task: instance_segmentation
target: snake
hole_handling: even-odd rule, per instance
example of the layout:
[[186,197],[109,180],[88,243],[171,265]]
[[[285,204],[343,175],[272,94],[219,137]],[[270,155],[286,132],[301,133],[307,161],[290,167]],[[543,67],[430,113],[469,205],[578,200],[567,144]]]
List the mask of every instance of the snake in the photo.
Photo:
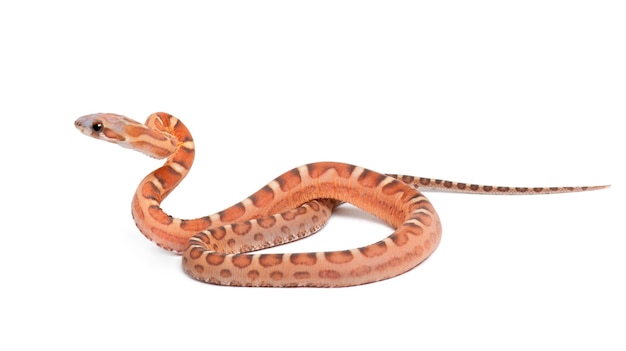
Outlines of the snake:
[[[259,287],[340,287],[360,285],[395,277],[412,269],[429,257],[439,245],[442,235],[441,220],[431,203],[421,191],[441,191],[483,194],[504,194],[508,195],[564,193],[602,189],[609,186],[561,187],[510,187],[481,185],[396,174],[385,174],[351,164],[336,162],[321,162],[306,164],[285,172],[242,201],[214,214],[192,219],[175,218],[161,208],[162,201],[176,188],[189,172],[195,157],[194,141],[188,129],[179,119],[168,113],[158,112],[150,115],[144,124],[114,113],[96,113],[77,118],[74,126],[85,135],[119,145],[165,161],[163,165],[150,173],[140,182],[132,199],[131,212],[136,226],[143,235],[163,249],[182,255],[182,270],[196,280],[217,285]],[[319,231],[328,221],[334,209],[344,203],[348,203],[379,218],[394,230],[384,239],[362,247],[343,250],[320,252],[266,253],[256,251],[301,239]]]

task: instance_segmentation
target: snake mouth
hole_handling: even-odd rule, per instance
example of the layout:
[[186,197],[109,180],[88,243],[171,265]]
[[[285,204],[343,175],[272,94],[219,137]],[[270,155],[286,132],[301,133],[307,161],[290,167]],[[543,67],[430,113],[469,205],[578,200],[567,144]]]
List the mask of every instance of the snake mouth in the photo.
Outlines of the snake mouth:
[[93,136],[92,130],[87,126],[89,125],[88,120],[90,120],[92,116],[93,115],[87,115],[89,116],[84,116],[77,119],[74,123],[76,128],[82,133],[89,136]]

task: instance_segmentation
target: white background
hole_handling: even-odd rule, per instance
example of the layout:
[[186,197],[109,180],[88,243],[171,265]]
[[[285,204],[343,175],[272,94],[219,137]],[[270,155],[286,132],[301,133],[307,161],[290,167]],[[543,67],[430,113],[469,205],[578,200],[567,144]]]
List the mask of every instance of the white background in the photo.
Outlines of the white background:
[[[626,324],[624,197],[624,128],[626,81],[626,12],[622,1],[367,1],[109,2],[27,1],[0,4],[0,105],[2,113],[2,238],[0,307],[1,349],[210,349],[351,349],[489,350],[624,349]],[[160,163],[142,155],[81,136],[72,126],[76,117],[95,112],[115,112],[142,121],[154,111],[167,111],[183,119],[196,138],[197,156],[193,172],[163,205],[174,216],[189,218],[214,213],[242,199],[288,169],[309,162],[328,160],[349,162],[383,172],[410,174],[486,184],[530,186],[613,184],[611,189],[590,193],[527,197],[482,196],[430,193],[445,228],[441,245],[429,260],[406,274],[383,282],[343,289],[264,289],[219,287],[196,282],[181,272],[180,257],[162,251],[139,234],[130,216],[130,197],[141,178]],[[341,208],[322,233],[278,251],[343,249],[375,242],[392,230],[352,207]]]

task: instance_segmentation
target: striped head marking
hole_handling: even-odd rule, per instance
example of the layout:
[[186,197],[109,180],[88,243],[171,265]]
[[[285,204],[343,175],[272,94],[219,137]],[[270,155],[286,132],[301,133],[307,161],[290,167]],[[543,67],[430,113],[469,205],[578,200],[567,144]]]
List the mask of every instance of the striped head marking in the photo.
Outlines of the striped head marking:
[[160,159],[167,157],[176,150],[177,143],[174,137],[160,132],[124,116],[108,113],[98,113],[88,115],[78,118],[75,122],[75,127],[84,134],[91,137],[120,145],[120,146],[141,152],[149,156]]

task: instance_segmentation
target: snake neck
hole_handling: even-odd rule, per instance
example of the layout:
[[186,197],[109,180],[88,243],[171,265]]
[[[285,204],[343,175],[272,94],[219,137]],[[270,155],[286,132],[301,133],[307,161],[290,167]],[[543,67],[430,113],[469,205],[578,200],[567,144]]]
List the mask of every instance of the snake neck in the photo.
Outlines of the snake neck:
[[[157,113],[150,116],[146,122],[149,129],[157,130],[164,135],[174,138],[176,145],[175,149],[167,158],[163,165],[146,176],[139,185],[133,198],[132,205],[132,214],[138,228],[146,237],[165,249],[177,252],[181,252],[185,249],[188,239],[199,231],[204,229],[209,225],[202,219],[182,221],[169,215],[161,208],[161,203],[180,183],[188,173],[193,163],[195,152],[194,142],[190,133],[183,123],[175,117],[164,113]],[[172,231],[172,225],[182,229],[182,235],[180,230]]]

